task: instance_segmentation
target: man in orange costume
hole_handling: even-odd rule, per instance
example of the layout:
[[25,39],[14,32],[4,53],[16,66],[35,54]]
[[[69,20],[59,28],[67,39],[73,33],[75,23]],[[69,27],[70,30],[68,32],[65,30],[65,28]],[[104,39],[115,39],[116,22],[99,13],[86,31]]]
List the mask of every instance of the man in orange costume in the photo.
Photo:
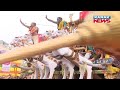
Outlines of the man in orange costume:
[[20,20],[21,24],[29,29],[29,33],[32,37],[34,44],[37,43],[38,43],[38,36],[39,28],[37,27],[35,22],[32,22],[30,26],[27,25],[22,22],[20,18]]

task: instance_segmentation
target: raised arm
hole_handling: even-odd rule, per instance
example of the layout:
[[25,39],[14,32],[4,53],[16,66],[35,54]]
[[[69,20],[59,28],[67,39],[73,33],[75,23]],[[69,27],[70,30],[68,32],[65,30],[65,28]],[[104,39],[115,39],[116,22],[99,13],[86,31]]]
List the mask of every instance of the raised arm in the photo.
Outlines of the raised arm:
[[46,14],[46,19],[51,22],[57,24],[57,21],[54,21],[50,19],[49,20]]
[[94,56],[92,59],[88,59],[93,62],[95,61],[95,60]]
[[20,18],[20,23],[24,26],[28,28],[29,28],[31,27],[27,25],[22,22]]
[[70,21],[71,22],[73,22],[72,18],[73,20],[73,14],[71,14],[69,15]]

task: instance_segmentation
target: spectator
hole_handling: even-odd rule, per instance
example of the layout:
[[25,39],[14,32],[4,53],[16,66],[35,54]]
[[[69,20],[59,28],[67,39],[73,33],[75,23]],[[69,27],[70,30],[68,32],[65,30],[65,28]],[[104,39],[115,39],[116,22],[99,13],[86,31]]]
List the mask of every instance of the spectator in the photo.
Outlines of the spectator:
[[32,41],[33,39],[34,44],[38,43],[39,35],[38,37],[39,28],[37,27],[35,22],[31,23],[31,25],[29,26],[25,25],[21,20],[20,18],[20,20],[21,24],[29,29],[30,34],[32,37]]
[[51,22],[55,24],[57,24],[57,29],[59,30],[63,30],[65,27],[66,29],[67,23],[66,21],[62,21],[64,20],[60,17],[57,18],[57,21],[54,21],[50,19],[49,20],[46,14],[46,19]]
[[70,19],[70,23],[68,23],[69,28],[69,32],[72,33],[73,33],[75,28],[76,28],[75,22],[73,22],[73,14],[70,14],[69,17]]
[[38,34],[39,30],[39,28],[37,27],[35,22],[32,22],[30,26],[24,24],[21,20],[20,18],[20,20],[21,24],[29,29],[30,35],[34,36]]
[[98,48],[94,51],[97,53],[93,53],[90,60],[95,63],[100,63],[98,61],[99,59],[103,59],[104,58],[103,51],[100,49]]
[[93,52],[95,52],[93,46],[89,45],[87,46],[86,47],[87,51],[90,50]]

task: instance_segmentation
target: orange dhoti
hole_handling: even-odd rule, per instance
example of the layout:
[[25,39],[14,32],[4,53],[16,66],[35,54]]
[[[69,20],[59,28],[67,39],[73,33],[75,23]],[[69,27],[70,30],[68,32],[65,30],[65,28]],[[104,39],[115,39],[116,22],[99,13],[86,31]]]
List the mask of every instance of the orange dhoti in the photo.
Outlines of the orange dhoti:
[[38,39],[39,39],[38,35],[34,35],[33,37],[32,35],[32,39],[35,45],[36,44],[38,43]]

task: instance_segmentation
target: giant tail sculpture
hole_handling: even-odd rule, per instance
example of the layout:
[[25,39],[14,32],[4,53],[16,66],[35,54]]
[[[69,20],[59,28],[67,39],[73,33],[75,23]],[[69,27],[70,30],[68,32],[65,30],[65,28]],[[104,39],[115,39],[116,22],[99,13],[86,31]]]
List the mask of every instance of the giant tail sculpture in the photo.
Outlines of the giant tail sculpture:
[[[26,47],[19,48],[13,51],[10,51],[4,54],[1,54],[0,57],[0,63],[4,63],[10,61],[12,61],[25,58],[28,57],[34,56],[35,55],[44,53],[50,51],[60,48],[69,46],[77,44],[84,45],[93,45],[94,47],[98,47],[102,48],[109,53],[115,55],[115,56],[119,56],[120,54],[120,16],[120,12],[118,11],[96,11],[96,12],[89,14],[86,18],[84,23],[80,24],[79,25],[76,33],[60,37],[56,38],[52,40],[45,41],[38,44],[33,45]],[[109,23],[93,23],[93,15],[107,15],[111,16],[111,22]]]

